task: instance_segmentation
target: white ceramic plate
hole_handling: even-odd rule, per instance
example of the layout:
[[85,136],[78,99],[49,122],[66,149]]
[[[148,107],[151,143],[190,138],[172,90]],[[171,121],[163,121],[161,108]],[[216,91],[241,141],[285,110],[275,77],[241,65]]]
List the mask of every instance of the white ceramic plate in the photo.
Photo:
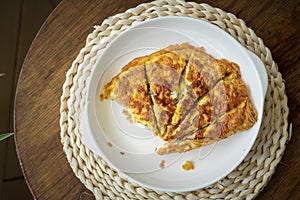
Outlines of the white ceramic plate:
[[[219,28],[203,21],[185,17],[164,17],[140,23],[121,34],[108,45],[102,54],[92,72],[89,80],[87,96],[87,103],[81,118],[81,130],[84,143],[96,154],[101,156],[114,168],[130,180],[143,186],[162,191],[190,191],[207,186],[219,180],[231,172],[245,157],[251,148],[257,136],[262,119],[265,93],[267,88],[267,76],[264,66],[258,58],[239,44],[235,39]],[[155,148],[162,145],[162,141],[153,135],[149,129],[137,124],[131,124],[122,113],[122,107],[115,102],[108,100],[100,102],[99,95],[105,84],[110,81],[112,77],[119,73],[122,67],[135,57],[146,55],[172,44],[178,44],[186,41],[195,46],[204,46],[207,52],[217,58],[225,58],[236,63],[240,66],[243,81],[247,84],[250,89],[251,98],[258,112],[258,120],[252,128],[246,131],[238,133],[220,142],[182,154],[156,155]],[[182,166],[187,159],[193,161],[195,169],[190,171],[183,170]],[[165,168],[160,168],[163,160]]]

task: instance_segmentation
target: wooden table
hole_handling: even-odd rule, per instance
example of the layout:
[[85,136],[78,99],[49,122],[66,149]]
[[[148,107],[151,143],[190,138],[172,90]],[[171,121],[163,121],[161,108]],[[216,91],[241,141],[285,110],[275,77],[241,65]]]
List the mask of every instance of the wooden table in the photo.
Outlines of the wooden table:
[[[16,144],[21,166],[28,184],[34,197],[38,199],[93,199],[93,196],[75,176],[71,169],[63,151],[60,141],[59,113],[60,99],[62,92],[62,86],[65,80],[65,74],[81,48],[84,48],[86,36],[93,30],[93,25],[100,24],[107,17],[124,11],[146,1],[140,0],[125,1],[121,0],[104,1],[76,0],[63,0],[46,21],[34,41],[26,57],[18,85],[15,108],[15,128]],[[235,0],[219,1],[209,0],[204,2],[232,13],[245,21],[247,25],[253,29],[264,41],[266,46],[270,48],[274,59],[278,64],[281,73],[286,82],[286,91],[289,101],[290,114],[289,122],[293,124],[293,135],[287,146],[282,162],[278,166],[276,172],[267,186],[256,199],[300,199],[300,106],[299,102],[300,96],[299,25],[299,2],[291,0],[267,0],[263,1],[257,0]]]

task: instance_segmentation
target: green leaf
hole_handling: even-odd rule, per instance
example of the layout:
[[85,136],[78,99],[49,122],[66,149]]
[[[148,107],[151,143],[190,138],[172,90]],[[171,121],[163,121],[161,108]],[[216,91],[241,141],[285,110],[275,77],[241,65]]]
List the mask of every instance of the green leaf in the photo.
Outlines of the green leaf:
[[0,141],[1,141],[13,135],[15,133],[7,133],[3,134],[0,134]]

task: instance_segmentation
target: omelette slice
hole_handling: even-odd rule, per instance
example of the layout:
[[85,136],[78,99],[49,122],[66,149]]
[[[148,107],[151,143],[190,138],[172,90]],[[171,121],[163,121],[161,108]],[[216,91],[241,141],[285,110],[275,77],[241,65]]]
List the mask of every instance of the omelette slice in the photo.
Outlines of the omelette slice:
[[225,113],[212,123],[205,127],[200,129],[192,134],[187,135],[181,138],[176,138],[167,142],[161,147],[157,151],[157,153],[162,155],[164,154],[180,152],[184,152],[204,146],[211,144],[226,138],[234,134],[238,131],[243,131],[248,129],[252,127],[257,120],[257,114],[256,110],[250,100],[246,99],[235,108]]
[[231,75],[233,79],[240,77],[240,73],[238,65],[232,62],[230,62],[224,59],[217,59],[206,53],[204,48],[198,48],[192,52],[192,53],[187,66],[184,73],[184,84],[181,84],[181,92],[182,96],[178,103],[170,124],[167,127],[167,134],[165,134],[165,140],[168,140],[169,135],[174,135],[174,131],[178,126],[185,118],[190,111],[197,103],[199,99],[205,95],[220,81],[227,76]]
[[133,119],[134,121],[142,124],[147,127],[153,126],[154,116],[152,109],[152,105],[150,96],[148,94],[147,82],[145,74],[145,67],[144,62],[149,58],[146,56],[140,57],[133,60],[123,67],[120,73],[116,76],[108,83],[104,87],[103,91],[100,95],[100,100],[109,99],[115,100],[119,103],[126,109]]
[[[150,55],[148,60],[146,61],[145,66],[147,81],[149,89],[149,93],[153,104],[153,111],[155,116],[156,124],[159,132],[155,134],[163,138],[166,131],[167,126],[170,122],[176,108],[176,103],[178,99],[178,94],[180,93],[179,86],[180,81],[182,73],[187,65],[186,57],[188,57],[189,52],[182,51],[181,46],[171,46],[167,48],[155,53]],[[176,47],[176,51],[174,50]]]
[[248,98],[248,91],[246,86],[241,79],[237,79],[233,78],[234,74],[230,76],[224,78],[226,79],[220,81],[205,95],[197,102],[197,105],[192,108],[186,117],[172,133],[172,134],[168,136],[169,139],[178,138],[191,134],[215,121],[219,116],[232,109],[238,106],[242,102]]

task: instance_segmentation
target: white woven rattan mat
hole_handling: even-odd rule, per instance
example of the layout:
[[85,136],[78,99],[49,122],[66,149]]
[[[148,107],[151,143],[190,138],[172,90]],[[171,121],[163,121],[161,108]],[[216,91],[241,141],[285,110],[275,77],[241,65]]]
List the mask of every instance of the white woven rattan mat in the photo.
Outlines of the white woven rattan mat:
[[[206,4],[201,4],[176,0],[158,0],[149,3],[145,3],[104,20],[100,26],[96,26],[93,32],[88,35],[85,46],[79,53],[66,75],[66,80],[63,86],[60,111],[61,141],[68,160],[74,173],[87,188],[92,191],[97,199],[252,199],[263,189],[273,174],[277,165],[280,161],[283,154],[288,137],[288,123],[287,118],[288,114],[287,99],[285,92],[285,86],[277,66],[273,59],[270,51],[252,29],[248,28],[244,21],[232,14]],[[101,54],[106,45],[122,32],[131,26],[151,19],[165,16],[186,16],[207,21],[218,26],[227,32],[248,49],[260,57],[267,70],[269,83],[265,104],[263,120],[257,140],[249,153],[242,163],[232,172],[220,181],[206,188],[184,193],[164,193],[141,187],[130,182],[113,169],[102,159],[96,155],[85,146],[81,139],[80,126],[80,115],[85,105],[86,87],[86,81],[97,59]]]

